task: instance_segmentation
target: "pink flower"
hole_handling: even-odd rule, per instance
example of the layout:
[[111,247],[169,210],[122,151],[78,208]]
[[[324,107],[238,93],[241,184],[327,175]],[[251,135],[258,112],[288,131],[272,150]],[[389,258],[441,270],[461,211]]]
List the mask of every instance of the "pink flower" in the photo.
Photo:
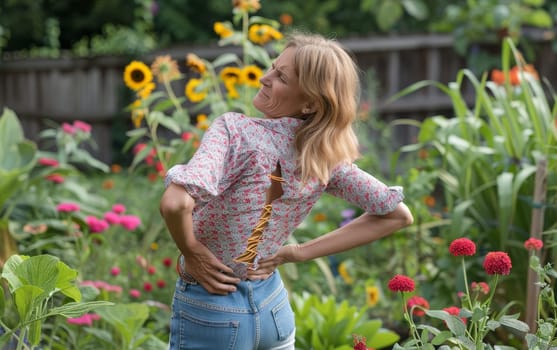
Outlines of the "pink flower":
[[141,220],[139,217],[132,215],[124,215],[120,217],[120,225],[124,227],[126,229],[130,231],[134,230],[141,224]]
[[52,174],[45,176],[45,179],[54,183],[59,184],[63,183],[65,180],[65,179],[62,175],[58,174]]
[[137,299],[140,298],[141,294],[142,293],[138,290],[136,289],[132,289],[129,291],[129,295],[133,298]]
[[83,325],[92,326],[93,321],[95,320],[99,320],[100,316],[97,314],[91,313],[93,314],[85,314],[79,317],[73,318],[68,318],[67,321],[70,324],[79,325]]
[[476,251],[476,247],[475,245],[470,239],[466,238],[459,238],[457,239],[456,239],[450,244],[449,249],[450,253],[454,256],[469,256],[474,255]]
[[80,283],[81,286],[91,286],[96,288],[100,290],[104,290],[108,292],[113,292],[120,293],[122,292],[122,288],[120,286],[112,285],[104,281],[95,281],[87,280]]
[[80,210],[80,206],[77,204],[69,202],[64,202],[66,203],[62,203],[58,204],[56,208],[58,212],[66,212],[66,213],[79,211]]
[[147,270],[148,274],[151,275],[155,274],[156,272],[156,268],[153,266],[149,266]]
[[114,204],[112,207],[112,211],[117,214],[123,214],[125,212],[126,208],[123,204]]
[[181,135],[181,139],[185,142],[187,142],[193,137],[193,133],[191,132],[183,132]]
[[391,291],[396,292],[410,292],[414,291],[415,287],[415,282],[410,278],[406,276],[402,275],[395,275],[388,283],[388,287]]
[[528,250],[532,251],[533,250],[540,251],[543,246],[543,241],[539,239],[532,237],[530,238],[524,242],[524,247]]
[[112,211],[110,212],[106,212],[104,215],[104,220],[108,222],[111,225],[116,225],[120,223],[120,216],[116,213]]
[[92,129],[91,125],[87,123],[82,121],[76,120],[75,122],[74,120],[73,127],[76,129],[86,133],[90,133]]
[[97,218],[93,216],[87,216],[85,220],[88,226],[91,233],[99,233],[104,231],[109,228],[109,225],[107,221],[100,219]]
[[483,267],[487,274],[491,275],[495,274],[504,275],[508,275],[512,267],[512,263],[510,258],[507,253],[499,251],[489,252],[486,256],[484,260]]
[[115,266],[111,268],[110,272],[112,276],[117,276],[119,275],[121,271],[119,267]]
[[59,165],[59,163],[56,159],[50,158],[46,158],[46,157],[44,158],[39,158],[38,162],[40,165],[47,166],[55,167]]
[[153,285],[149,282],[145,282],[143,286],[143,289],[147,292],[151,292],[153,288]]
[[67,123],[63,123],[62,126],[62,130],[67,134],[73,135],[75,132],[75,128],[71,125]]
[[489,293],[490,289],[489,285],[485,282],[473,282],[472,281],[471,286],[472,291],[479,292],[480,292],[486,295]]
[[422,309],[429,309],[430,306],[427,300],[420,296],[413,296],[407,300],[407,308],[412,310],[412,314],[416,316],[420,317],[425,315],[425,311]]

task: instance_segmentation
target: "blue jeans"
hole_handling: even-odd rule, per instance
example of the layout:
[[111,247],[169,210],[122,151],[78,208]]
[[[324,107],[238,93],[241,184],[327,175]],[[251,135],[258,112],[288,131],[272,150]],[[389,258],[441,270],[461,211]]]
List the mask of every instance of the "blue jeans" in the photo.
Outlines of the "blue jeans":
[[266,280],[256,281],[242,281],[237,287],[237,291],[224,296],[220,295],[209,294],[202,286],[195,283],[187,282],[180,278],[177,282],[172,307],[172,316],[170,324],[170,335],[169,350],[217,349],[222,350],[293,350],[295,341],[295,330],[294,315],[289,302],[287,291],[284,286],[277,270],[273,275]]

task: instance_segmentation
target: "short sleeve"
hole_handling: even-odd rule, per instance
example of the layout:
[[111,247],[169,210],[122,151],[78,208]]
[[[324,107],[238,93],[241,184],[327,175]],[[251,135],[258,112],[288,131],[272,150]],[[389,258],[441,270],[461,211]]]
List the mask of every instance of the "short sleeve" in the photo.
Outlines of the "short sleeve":
[[194,199],[206,202],[222,193],[227,187],[227,157],[229,153],[230,143],[230,132],[223,117],[220,117],[215,119],[205,133],[202,139],[199,147],[191,159],[185,164],[176,165],[170,168],[165,178],[165,186],[174,183],[184,186],[186,190]]
[[402,186],[388,186],[371,175],[357,167],[355,164],[343,164],[336,167],[326,188],[326,192],[337,197],[341,198],[371,214],[383,215],[392,212],[404,198]]

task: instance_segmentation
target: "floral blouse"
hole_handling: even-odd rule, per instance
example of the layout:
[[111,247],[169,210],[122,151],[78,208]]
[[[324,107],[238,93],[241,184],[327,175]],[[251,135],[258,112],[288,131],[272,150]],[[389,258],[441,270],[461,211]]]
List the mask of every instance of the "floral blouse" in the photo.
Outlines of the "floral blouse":
[[286,242],[288,238],[309,213],[316,202],[324,192],[340,197],[370,213],[382,215],[393,211],[404,198],[401,186],[389,187],[353,164],[338,165],[333,171],[328,184],[323,184],[316,179],[302,186],[297,164],[297,158],[294,142],[295,129],[304,121],[296,118],[262,119],[231,112],[216,118],[204,135],[198,150],[187,164],[175,165],[168,171],[165,181],[166,186],[172,182],[183,186],[196,202],[193,214],[194,235],[205,245],[225,264],[233,269],[238,277],[245,278],[249,264],[234,260],[246,250],[248,239],[259,222],[262,210],[266,204],[266,193],[271,183],[271,174],[280,165],[282,195],[272,202],[272,208],[257,247],[257,256],[252,267],[256,268],[258,258],[271,256]]

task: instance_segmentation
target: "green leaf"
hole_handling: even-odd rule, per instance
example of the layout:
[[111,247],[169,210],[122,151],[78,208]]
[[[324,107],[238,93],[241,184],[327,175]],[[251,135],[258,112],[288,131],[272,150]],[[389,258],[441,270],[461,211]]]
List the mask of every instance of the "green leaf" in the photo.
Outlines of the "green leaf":
[[376,19],[379,26],[381,30],[386,31],[390,30],[397,22],[401,18],[403,14],[403,9],[400,3],[390,0],[385,0],[387,1],[382,1],[376,14]]
[[237,55],[232,53],[224,53],[226,54],[219,55],[213,62],[213,66],[215,67],[224,66],[230,64],[236,63],[240,60],[239,59]]
[[73,300],[78,302],[81,301],[81,293],[79,289],[75,284],[75,280],[78,274],[78,270],[72,269],[62,261],[58,261],[57,267],[58,269],[58,275],[56,283],[56,286],[60,291],[62,293]]
[[33,345],[38,345],[41,339],[41,331],[42,325],[41,321],[34,321],[36,322],[32,322],[29,326],[28,336],[29,342]]
[[124,343],[129,346],[132,340],[140,330],[147,319],[149,315],[149,309],[146,304],[131,303],[129,304],[118,304],[114,306],[98,308],[97,312],[101,317],[105,321],[112,325],[121,337]]
[[24,260],[29,258],[28,256],[18,255],[11,255],[6,262],[3,267],[0,277],[6,280],[8,283],[9,290],[13,293],[15,290],[23,285],[16,273],[17,266],[19,266]]
[[501,317],[498,321],[504,326],[514,329],[521,332],[526,333],[530,331],[529,325],[524,322],[506,315]]
[[158,121],[161,125],[179,135],[181,133],[182,129],[178,123],[173,118],[163,115],[158,117]]
[[0,285],[0,315],[4,315],[5,309],[5,298],[4,289],[2,285]]
[[413,17],[419,20],[423,20],[427,18],[429,14],[429,12],[426,4],[421,0],[402,0],[402,4],[407,13],[408,13]]
[[553,26],[553,22],[552,18],[550,14],[544,10],[540,9],[537,10],[529,11],[525,14],[524,19],[525,24],[528,24],[536,27],[543,28],[550,28]]
[[21,320],[25,322],[31,318],[33,312],[36,305],[43,301],[47,295],[44,289],[31,285],[24,285],[15,290],[13,294],[17,310]]
[[397,333],[386,329],[381,328],[376,332],[371,334],[367,339],[367,343],[368,347],[376,349],[381,349],[392,345],[398,341],[400,337]]
[[93,301],[89,302],[70,302],[61,306],[52,308],[48,311],[47,316],[54,316],[59,315],[68,318],[80,317],[87,312],[103,307],[110,307],[114,305],[114,303],[106,301]]
[[377,1],[379,0],[362,0],[360,4],[360,9],[364,11],[368,11],[373,12],[377,7]]

